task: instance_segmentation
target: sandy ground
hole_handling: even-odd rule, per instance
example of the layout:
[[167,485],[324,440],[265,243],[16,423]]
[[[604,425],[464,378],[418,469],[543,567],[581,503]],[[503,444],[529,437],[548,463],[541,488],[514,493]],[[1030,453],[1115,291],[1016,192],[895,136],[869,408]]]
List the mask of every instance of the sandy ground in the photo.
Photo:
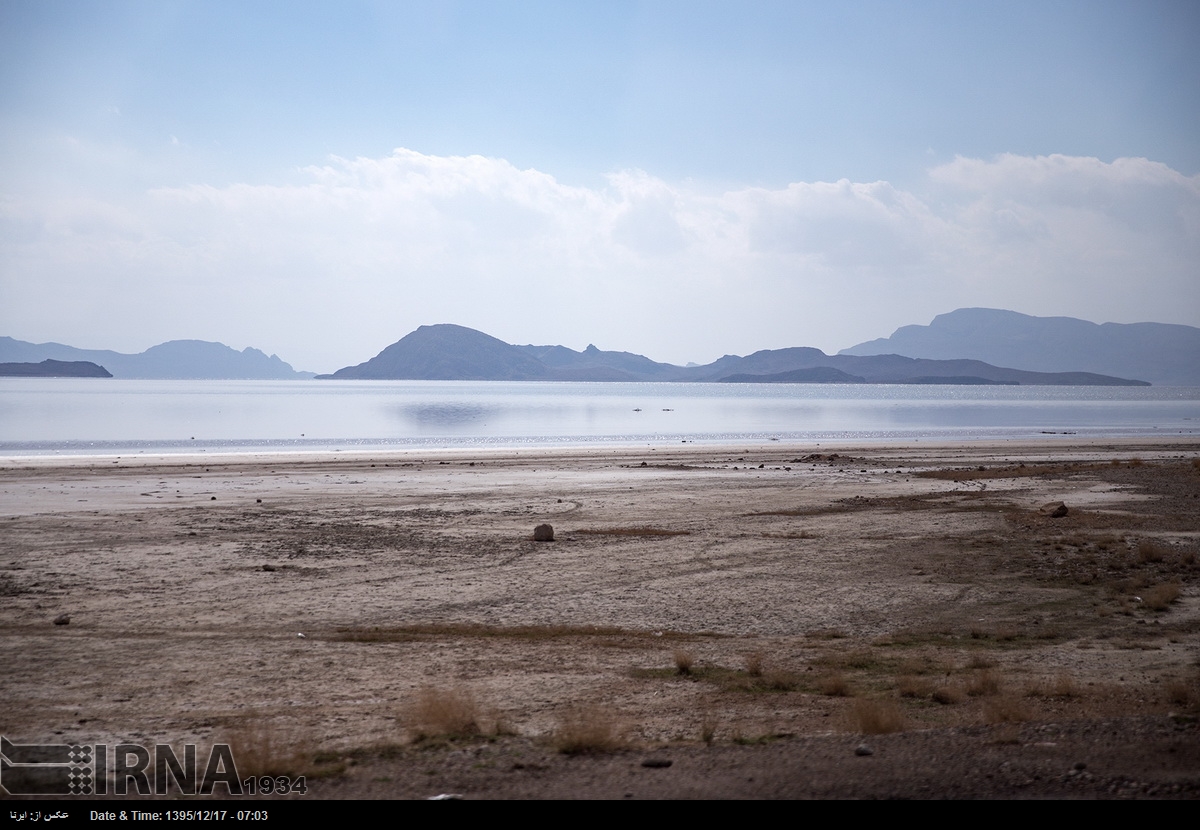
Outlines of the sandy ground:
[[[566,451],[367,455],[0,460],[0,650],[4,701],[0,734],[17,743],[231,743],[242,774],[305,775],[307,798],[424,798],[449,792],[466,798],[1067,797],[1200,797],[1200,444],[1184,440],[1097,442],[1054,436],[1043,442],[905,446],[687,445]],[[540,523],[553,525],[555,542],[532,541]],[[1053,518],[1039,508],[1059,500],[1067,515]]]

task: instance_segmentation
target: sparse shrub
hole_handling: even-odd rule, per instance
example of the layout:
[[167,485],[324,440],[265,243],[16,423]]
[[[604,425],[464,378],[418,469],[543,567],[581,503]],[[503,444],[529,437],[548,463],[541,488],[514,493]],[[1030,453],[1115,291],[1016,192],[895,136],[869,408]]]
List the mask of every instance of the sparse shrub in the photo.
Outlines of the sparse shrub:
[[991,724],[1008,723],[1019,723],[1029,720],[1029,714],[1019,699],[1006,695],[993,698],[984,704],[983,715],[986,722]]
[[1146,589],[1142,594],[1143,604],[1149,609],[1155,611],[1165,611],[1181,595],[1181,588],[1179,582],[1169,582],[1160,584]]
[[271,777],[285,775],[292,777],[311,774],[311,769],[316,752],[310,741],[282,732],[270,720],[247,720],[241,722],[227,733],[225,741],[229,746],[240,777]]
[[1029,689],[1029,695],[1053,698],[1072,698],[1077,696],[1079,692],[1075,681],[1069,674],[1060,673],[1052,680],[1044,680]]
[[856,730],[864,734],[886,734],[901,731],[906,727],[906,720],[901,709],[892,702],[875,699],[858,699],[851,710],[851,720]]
[[779,669],[769,669],[761,677],[761,687],[771,691],[793,691],[801,685],[799,676],[794,673]]
[[599,707],[586,707],[571,711],[563,717],[553,735],[553,746],[561,753],[571,755],[610,752],[625,748],[629,745],[622,731],[609,713]]
[[1077,685],[1073,677],[1065,673],[1058,673],[1050,687],[1050,693],[1052,697],[1063,698],[1073,698],[1079,695],[1079,691]]
[[851,695],[851,690],[848,682],[844,675],[840,673],[834,673],[822,677],[818,682],[818,688],[821,694],[828,696],[843,697]]
[[1001,685],[999,675],[991,669],[983,669],[973,674],[967,683],[966,692],[973,697],[996,695],[999,691]]
[[1139,543],[1137,554],[1139,562],[1144,564],[1151,563],[1157,563],[1163,561],[1166,551],[1165,547],[1150,540],[1144,540]]
[[674,652],[674,662],[677,673],[682,676],[690,675],[694,664],[694,656],[688,651],[680,649]]
[[433,738],[447,738],[451,739],[474,737],[484,734],[480,709],[473,695],[464,690],[427,687],[420,691],[408,714],[413,726],[413,738],[418,741]]
[[968,663],[968,668],[975,669],[987,669],[994,668],[997,664],[995,660],[987,654],[981,653],[977,653],[973,655]]
[[913,675],[902,675],[897,680],[897,690],[901,697],[916,698],[923,698],[932,694],[933,690],[932,683],[928,679]]
[[674,530],[644,526],[635,527],[595,528],[579,529],[573,532],[580,535],[638,537],[665,537],[690,535],[691,531],[685,530]]

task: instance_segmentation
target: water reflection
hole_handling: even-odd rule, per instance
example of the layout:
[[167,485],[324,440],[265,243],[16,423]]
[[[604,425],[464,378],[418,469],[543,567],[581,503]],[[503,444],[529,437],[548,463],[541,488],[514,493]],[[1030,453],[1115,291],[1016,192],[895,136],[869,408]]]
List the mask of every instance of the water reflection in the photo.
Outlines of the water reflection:
[[413,404],[395,407],[393,411],[402,421],[423,428],[457,428],[482,425],[486,420],[498,418],[501,412],[500,407],[460,402],[450,403],[439,402],[433,403]]

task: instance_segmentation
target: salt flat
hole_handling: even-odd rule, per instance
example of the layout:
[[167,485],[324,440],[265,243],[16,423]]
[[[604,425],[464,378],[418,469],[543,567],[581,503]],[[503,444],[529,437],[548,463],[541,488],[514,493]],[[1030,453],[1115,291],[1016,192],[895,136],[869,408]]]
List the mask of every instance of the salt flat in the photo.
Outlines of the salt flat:
[[[887,446],[753,444],[528,451],[138,458],[8,459],[0,462],[0,655],[6,670],[0,732],[18,742],[236,743],[248,759],[269,739],[277,764],[306,772],[313,797],[416,797],[444,790],[489,797],[905,795],[1120,795],[1120,776],[1151,782],[1154,795],[1200,795],[1197,737],[1200,555],[1200,445],[1188,440],[1082,441],[1057,436],[1046,441]],[[1059,763],[1033,754],[1049,728],[1060,730],[1063,749],[1106,759],[1084,777],[1027,776],[1031,785],[967,774],[962,757],[1005,756],[1011,764]],[[556,741],[582,719],[596,721],[630,750],[575,757],[558,753]],[[872,731],[871,710],[898,732],[868,739],[887,746],[895,774],[868,776],[851,750]],[[426,701],[467,700],[476,737],[451,739]],[[831,777],[777,773],[824,753],[849,765]],[[688,759],[655,779],[628,773],[644,755],[665,753]],[[554,543],[533,542],[533,527],[546,521],[556,529]],[[1051,519],[1038,509],[1051,500],[1068,504],[1068,515]]]

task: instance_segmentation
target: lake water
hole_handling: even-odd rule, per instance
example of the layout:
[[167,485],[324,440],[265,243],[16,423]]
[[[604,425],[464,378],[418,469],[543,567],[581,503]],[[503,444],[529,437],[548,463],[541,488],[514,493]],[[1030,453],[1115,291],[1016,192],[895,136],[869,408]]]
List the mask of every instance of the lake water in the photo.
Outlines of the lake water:
[[455,447],[550,446],[619,443],[713,442],[750,439],[792,441],[1022,438],[1067,433],[1085,436],[1200,435],[1200,387],[1089,387],[499,382],[406,381],[148,381],[105,379],[32,379],[0,378],[0,455],[349,450]]

